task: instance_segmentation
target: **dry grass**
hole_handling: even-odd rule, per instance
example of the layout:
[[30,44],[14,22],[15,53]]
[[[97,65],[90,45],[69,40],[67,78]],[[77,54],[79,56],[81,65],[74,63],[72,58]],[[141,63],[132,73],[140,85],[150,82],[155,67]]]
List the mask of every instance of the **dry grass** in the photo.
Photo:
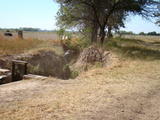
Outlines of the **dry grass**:
[[[2,86],[0,89],[1,94],[0,95],[1,100],[0,109],[0,119],[5,120],[15,119],[16,120],[22,119],[35,120],[77,120],[77,119],[84,120],[94,120],[105,119],[110,120],[115,119],[124,120],[133,119],[131,118],[139,119],[139,114],[137,113],[143,111],[139,105],[144,102],[144,107],[149,106],[150,102],[146,102],[150,99],[148,96],[152,95],[152,91],[156,89],[157,90],[160,85],[159,79],[160,77],[160,73],[157,71],[160,71],[160,61],[154,61],[150,62],[144,61],[130,61],[126,60],[128,61],[124,61],[115,67],[107,70],[107,68],[100,69],[96,69],[85,73],[75,80],[65,81],[61,81],[51,78],[44,80],[39,80],[21,81],[23,82],[12,84],[14,85]],[[154,115],[151,117],[147,113],[144,115],[149,117],[146,119],[142,115],[143,120],[150,120],[155,117]]]
[[160,60],[160,42],[156,41],[158,40],[151,39],[150,41],[146,40],[133,39],[129,38],[128,39],[124,38],[115,38],[109,41],[104,45],[106,49],[108,49],[113,51],[117,53],[122,56],[125,60],[126,56],[128,58],[135,59],[152,60],[156,60],[156,59]]
[[57,40],[58,39],[58,35],[54,32],[24,32],[24,38],[28,39],[33,38],[31,39],[45,40]]
[[[0,87],[0,119],[3,120],[23,120],[21,119],[28,120],[159,120],[160,106],[159,100],[160,98],[160,59],[156,56],[159,56],[159,51],[159,47],[155,47],[154,45],[148,46],[145,44],[139,44],[134,41],[121,40],[119,41],[114,41],[114,43],[109,43],[113,46],[109,49],[112,49],[116,54],[118,50],[122,54],[124,54],[120,60],[114,67],[94,69],[85,73],[82,73],[79,77],[74,80],[64,81],[52,78],[49,78],[45,80],[28,80],[10,84],[6,85]],[[136,59],[132,59],[133,54],[131,53],[136,50],[131,47],[135,46],[140,53],[148,53],[146,54],[142,54],[142,58],[143,57],[148,55],[152,60],[141,59],[141,57],[138,57],[139,53],[136,54],[134,53]],[[157,53],[147,51],[152,51],[154,46],[155,48],[153,49],[158,51]],[[146,48],[141,51],[142,46]],[[125,53],[127,52],[124,50],[133,51]],[[127,56],[131,56],[128,58]]]
[[30,39],[26,40],[16,39],[8,40],[1,38],[0,39],[0,44],[1,42],[0,47],[0,53],[1,55],[14,54],[20,53],[25,51],[26,50],[30,49],[42,43],[40,42],[42,41],[38,41]]
[[131,39],[135,39],[142,40],[148,42],[160,42],[160,36],[156,36],[142,35],[124,35],[123,38]]
[[58,51],[59,47],[57,47],[59,43],[59,41],[57,40],[44,40],[46,41],[42,40],[34,39],[33,38],[27,39],[19,39],[15,37],[8,38],[1,35],[0,36],[0,55],[8,55],[17,54],[21,53],[28,52],[31,50],[40,49],[57,49],[58,52],[59,50]]
[[[58,39],[58,35],[54,32],[28,32],[24,31],[23,34],[24,38],[26,39],[30,39],[45,40],[57,40]],[[11,33],[12,33],[14,38],[19,36],[17,36],[18,33],[14,31],[11,31]],[[3,37],[4,32],[5,31],[0,31],[0,33]]]

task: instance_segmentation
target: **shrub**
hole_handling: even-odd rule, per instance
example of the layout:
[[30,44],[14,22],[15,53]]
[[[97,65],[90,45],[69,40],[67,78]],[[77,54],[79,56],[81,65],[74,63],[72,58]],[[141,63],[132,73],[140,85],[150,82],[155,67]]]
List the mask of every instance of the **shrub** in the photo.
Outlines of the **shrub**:
[[69,78],[74,79],[79,76],[79,72],[77,71],[71,71],[71,77]]

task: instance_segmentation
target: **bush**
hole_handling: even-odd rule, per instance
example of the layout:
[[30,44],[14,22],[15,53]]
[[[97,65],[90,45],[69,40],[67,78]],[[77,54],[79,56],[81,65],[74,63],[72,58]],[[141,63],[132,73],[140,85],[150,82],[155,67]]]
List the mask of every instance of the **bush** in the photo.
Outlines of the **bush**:
[[68,36],[68,39],[62,41],[63,43],[68,49],[76,51],[79,51],[88,46],[89,46],[89,44],[88,40],[84,38],[74,37],[70,36],[69,38]]
[[77,71],[71,71],[71,79],[74,79],[79,76],[79,72]]

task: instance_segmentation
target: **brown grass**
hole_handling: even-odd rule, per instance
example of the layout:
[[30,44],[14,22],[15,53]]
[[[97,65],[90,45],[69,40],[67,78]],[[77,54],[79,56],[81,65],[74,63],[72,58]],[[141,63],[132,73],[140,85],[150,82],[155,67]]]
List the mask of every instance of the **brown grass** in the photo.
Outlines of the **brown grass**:
[[137,39],[142,40],[146,42],[160,42],[160,36],[153,36],[145,35],[147,36],[143,35],[124,35],[123,38],[132,39]]
[[11,54],[15,54],[23,52],[28,49],[30,49],[40,44],[42,42],[40,41],[39,41],[31,39],[26,39],[28,40],[24,39],[25,40],[15,38],[13,39],[5,39],[4,37],[0,36],[0,44],[1,42],[0,47],[0,54],[2,55]]
[[53,47],[54,46],[59,44],[59,41],[57,40],[44,40],[46,41],[42,40],[34,39],[33,38],[27,39],[19,39],[16,37],[14,37],[8,38],[1,35],[0,36],[0,55],[9,55],[22,53],[27,52],[30,50],[40,49],[43,48],[48,49],[52,49]]
[[[95,69],[86,73],[83,73],[80,77],[75,80],[66,81],[62,81],[51,78],[44,80],[38,80],[24,81],[10,85],[1,87],[0,90],[1,94],[0,95],[0,118],[5,120],[16,119],[14,120],[23,119],[30,119],[37,120],[41,119],[56,120],[99,120],[103,118],[105,120],[114,120],[112,119],[127,120],[133,118],[139,119],[138,117],[138,113],[143,111],[139,105],[143,102],[144,107],[149,106],[150,102],[150,95],[154,92],[151,92],[155,89],[157,90],[159,85],[160,85],[159,81],[160,73],[158,72],[160,69],[160,61],[149,61],[151,62],[135,60],[137,61],[131,61],[126,60],[121,63],[115,67],[111,69],[104,68],[102,69]],[[146,113],[142,120],[150,120],[150,118],[153,118],[148,115],[153,112],[154,111],[150,111],[150,113]],[[146,115],[149,118],[145,119]]]
[[[113,51],[120,55],[121,55],[125,60],[127,56],[127,58],[136,59],[150,60],[154,60],[159,59],[160,61],[160,40],[158,43],[158,41],[153,39],[147,40],[143,40],[128,38],[115,38],[107,42],[104,46],[105,48]],[[141,39],[146,39],[142,37]]]
[[[159,103],[160,95],[160,70],[159,47],[152,45],[144,44],[138,45],[136,40],[132,45],[132,42],[128,40],[120,41],[113,41],[117,43],[112,43],[112,50],[115,49],[123,54],[127,54],[131,56],[135,55],[135,59],[128,59],[128,57],[124,56],[121,59],[114,67],[108,68],[104,68],[94,69],[85,73],[83,73],[77,78],[75,80],[63,81],[57,79],[51,78],[44,80],[36,79],[23,81],[6,85],[0,87],[0,119],[5,120],[24,120],[22,119],[31,120],[157,120],[159,119],[160,101]],[[135,49],[131,48],[133,44],[137,48],[145,46],[146,49],[136,49],[139,53],[135,54],[132,53]],[[141,53],[143,57],[148,56],[155,59],[147,61],[146,59],[142,59],[137,55],[141,55]],[[152,46],[159,52],[148,52],[153,50]],[[128,53],[126,50],[133,51]],[[143,52],[147,54],[142,54]]]
[[46,40],[57,40],[58,39],[58,35],[54,32],[24,32],[24,38],[28,39],[32,38],[31,39]]

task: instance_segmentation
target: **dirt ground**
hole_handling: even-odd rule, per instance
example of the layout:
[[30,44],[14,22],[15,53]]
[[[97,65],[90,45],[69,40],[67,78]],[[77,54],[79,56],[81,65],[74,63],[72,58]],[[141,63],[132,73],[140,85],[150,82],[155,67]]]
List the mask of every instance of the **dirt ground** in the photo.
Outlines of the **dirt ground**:
[[60,80],[53,78],[48,78],[44,80],[36,79],[38,80],[25,80],[21,81],[0,86],[0,120],[160,120],[160,61],[158,60],[149,61],[131,60],[125,60],[113,68],[100,68],[94,69],[82,74],[74,80]]

